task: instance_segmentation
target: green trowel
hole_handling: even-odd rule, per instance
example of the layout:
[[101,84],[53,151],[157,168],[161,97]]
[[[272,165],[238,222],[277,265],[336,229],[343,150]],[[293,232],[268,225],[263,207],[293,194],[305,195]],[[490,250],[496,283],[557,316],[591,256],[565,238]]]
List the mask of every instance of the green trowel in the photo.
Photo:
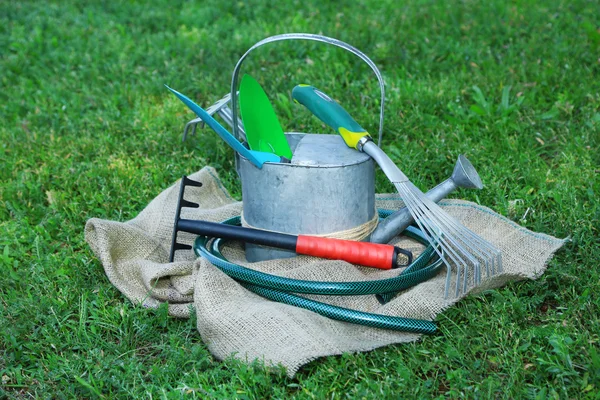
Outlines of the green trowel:
[[240,86],[239,95],[240,109],[248,144],[251,150],[269,152],[288,159],[292,159],[292,152],[286,138],[282,128],[270,102],[266,94],[258,82],[249,75],[245,74],[242,79]]

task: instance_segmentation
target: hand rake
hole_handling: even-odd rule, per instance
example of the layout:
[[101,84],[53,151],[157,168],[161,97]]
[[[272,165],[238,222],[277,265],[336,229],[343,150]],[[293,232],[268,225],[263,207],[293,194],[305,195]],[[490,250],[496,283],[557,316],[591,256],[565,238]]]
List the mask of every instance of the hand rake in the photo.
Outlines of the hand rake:
[[347,145],[370,155],[395,186],[417,224],[443,261],[447,268],[447,274],[445,288],[445,297],[448,298],[452,282],[452,269],[456,275],[454,293],[456,297],[467,292],[468,288],[480,284],[482,265],[487,277],[502,271],[501,252],[490,243],[470,230],[448,214],[425,196],[372,140],[370,136],[339,104],[314,87],[306,85],[299,85],[292,91],[292,98],[305,106],[322,121],[339,132]]
[[173,263],[175,251],[191,249],[191,246],[177,242],[177,234],[181,231],[206,236],[237,240],[267,246],[294,251],[299,254],[338,260],[373,268],[386,269],[394,269],[411,264],[413,257],[411,252],[392,245],[363,242],[305,235],[294,235],[282,233],[199,220],[184,219],[180,217],[182,208],[199,208],[198,204],[184,199],[185,187],[190,186],[201,187],[202,184],[183,175],[180,185],[180,189],[174,223],[169,261]]

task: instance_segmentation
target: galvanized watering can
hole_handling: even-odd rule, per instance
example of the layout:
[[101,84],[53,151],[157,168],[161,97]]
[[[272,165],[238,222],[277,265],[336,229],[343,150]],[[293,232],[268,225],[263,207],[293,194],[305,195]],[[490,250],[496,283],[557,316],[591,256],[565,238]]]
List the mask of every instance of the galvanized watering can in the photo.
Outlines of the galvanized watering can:
[[[286,136],[294,155],[290,163],[266,162],[260,169],[244,157],[236,153],[236,167],[242,183],[243,208],[242,219],[244,225],[256,228],[286,233],[329,236],[355,240],[368,240],[378,243],[386,243],[412,223],[413,219],[406,207],[380,222],[375,204],[375,167],[371,156],[348,147],[340,135],[334,135],[290,132]],[[380,146],[383,129],[385,91],[382,75],[372,60],[359,50],[339,40],[319,35],[297,33],[279,35],[267,38],[255,44],[240,58],[233,71],[231,93],[208,109],[209,114],[217,113],[232,128],[234,137],[245,142],[245,134],[237,113],[237,94],[240,68],[244,60],[254,49],[269,43],[286,40],[312,40],[340,47],[352,53],[368,64],[378,79],[381,92],[380,121],[378,140]],[[451,177],[427,193],[428,197],[437,202],[459,187],[482,189],[481,180],[471,164],[464,156],[460,156]],[[294,252],[246,243],[246,258],[251,262],[277,258],[294,257]],[[202,119],[198,118],[186,124],[184,139],[191,127],[193,132]]]

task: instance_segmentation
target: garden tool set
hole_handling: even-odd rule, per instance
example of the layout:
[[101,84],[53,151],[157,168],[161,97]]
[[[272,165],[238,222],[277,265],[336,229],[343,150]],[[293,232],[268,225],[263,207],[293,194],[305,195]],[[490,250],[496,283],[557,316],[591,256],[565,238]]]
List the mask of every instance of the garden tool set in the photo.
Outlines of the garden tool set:
[[313,112],[318,118],[341,134],[347,145],[368,154],[374,159],[397,189],[412,216],[430,243],[436,243],[436,252],[443,261],[447,268],[446,293],[447,297],[452,277],[451,266],[456,266],[455,292],[456,296],[467,291],[469,274],[477,285],[481,280],[481,263],[485,268],[486,275],[494,274],[502,268],[500,251],[450,216],[436,204],[425,196],[372,140],[369,134],[337,103],[322,92],[311,86],[299,85],[293,89],[292,97]]
[[[174,225],[170,262],[174,257],[174,251],[192,248],[177,242],[177,233],[183,231],[199,235],[193,248],[197,255],[206,259],[251,291],[269,299],[308,309],[334,319],[381,328],[423,333],[435,332],[433,322],[374,314],[335,306],[306,298],[298,294],[337,295],[361,295],[374,294],[381,303],[387,302],[399,292],[433,277],[446,268],[445,297],[459,296],[481,282],[482,277],[489,277],[502,271],[501,251],[467,228],[435,204],[459,187],[481,189],[483,185],[474,167],[463,155],[459,157],[451,177],[425,194],[413,184],[380,147],[383,129],[384,86],[382,76],[373,62],[359,50],[336,39],[307,34],[286,34],[267,38],[251,47],[238,62],[233,72],[231,93],[206,110],[179,92],[168,88],[199,117],[186,124],[184,139],[189,128],[203,122],[216,132],[235,152],[237,171],[242,183],[243,210],[241,216],[219,223],[181,219],[181,208],[198,206],[191,199],[185,200],[185,187],[202,185],[186,177],[182,178]],[[343,48],[367,63],[378,78],[381,91],[381,106],[378,144],[341,106],[324,93],[309,85],[299,85],[292,89],[292,97],[340,135],[284,132],[266,94],[258,82],[249,75],[244,75],[238,91],[239,72],[243,61],[253,50],[263,45],[283,40],[312,40]],[[228,261],[221,250],[226,240],[237,240],[245,243],[246,259],[250,262],[291,257],[301,254],[344,261],[357,265],[385,269],[403,267],[394,278],[356,282],[324,282],[297,280],[268,274]],[[399,210],[377,210],[375,204],[374,161],[395,186],[405,206]],[[425,250],[413,260],[412,252],[386,243],[401,234],[425,245]],[[216,113],[232,128],[232,134],[211,116]],[[237,115],[238,100],[241,112],[241,122]]]
[[287,162],[284,158],[278,156],[272,153],[248,149],[245,147],[233,136],[217,121],[204,110],[187,97],[167,86],[168,89],[172,92],[185,104],[201,118],[203,122],[210,126],[231,148],[251,161],[256,167],[261,168],[265,162]]

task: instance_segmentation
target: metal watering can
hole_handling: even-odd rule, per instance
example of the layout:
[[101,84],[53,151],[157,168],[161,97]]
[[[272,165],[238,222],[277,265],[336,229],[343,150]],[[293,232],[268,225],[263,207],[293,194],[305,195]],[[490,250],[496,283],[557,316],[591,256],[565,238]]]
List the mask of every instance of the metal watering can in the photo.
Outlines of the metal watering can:
[[[380,221],[375,206],[375,166],[371,157],[348,147],[341,136],[335,135],[290,132],[285,135],[294,154],[290,163],[278,162],[265,162],[260,168],[236,151],[236,168],[242,184],[243,207],[242,220],[244,225],[265,230],[295,234],[341,237],[347,239],[386,243],[409,226],[414,221],[405,207]],[[245,134],[237,112],[238,103],[237,94],[241,66],[246,57],[255,49],[269,43],[286,40],[311,40],[340,47],[352,53],[368,64],[378,79],[381,92],[380,121],[378,146],[381,142],[383,129],[385,90],[382,75],[372,60],[356,48],[339,40],[319,35],[295,33],[269,37],[255,44],[240,58],[233,71],[231,93],[206,110],[210,114],[217,113],[232,129],[234,138],[245,142]],[[462,154],[456,164],[452,176],[425,194],[432,200],[438,202],[459,187],[481,189],[483,185],[475,169]],[[295,252],[246,243],[246,258],[251,262],[296,256]],[[184,141],[191,127],[193,134],[198,123],[204,122],[200,117],[187,123],[184,132]]]

